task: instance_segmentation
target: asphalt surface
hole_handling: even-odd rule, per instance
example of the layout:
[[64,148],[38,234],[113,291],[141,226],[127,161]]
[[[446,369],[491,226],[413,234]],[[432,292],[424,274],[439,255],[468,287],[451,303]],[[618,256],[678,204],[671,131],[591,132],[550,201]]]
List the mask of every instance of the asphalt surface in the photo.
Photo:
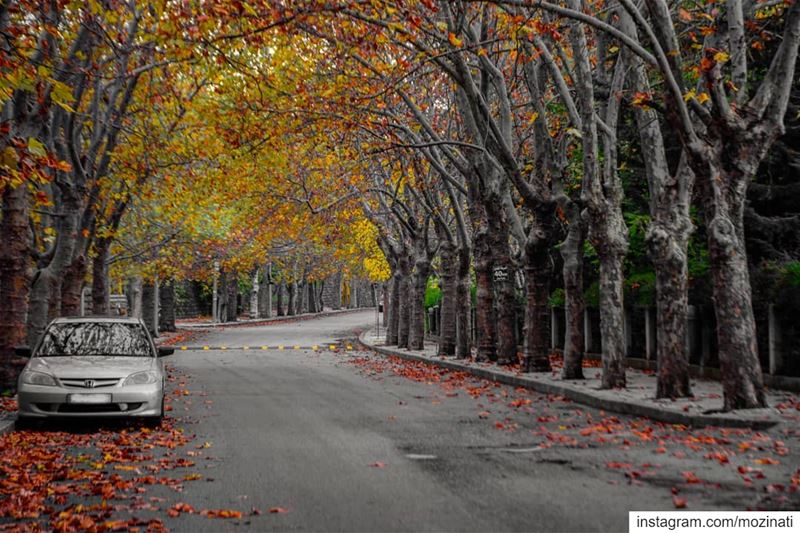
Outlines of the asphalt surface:
[[[529,395],[534,405],[521,418],[518,411],[459,390],[446,392],[440,385],[370,372],[363,365],[365,355],[354,351],[268,350],[240,350],[235,347],[266,345],[331,345],[375,323],[374,310],[293,323],[219,329],[205,334],[198,343],[231,347],[227,350],[179,351],[169,362],[189,378],[186,387],[192,394],[182,403],[173,402],[173,412],[204,447],[199,471],[210,480],[188,484],[180,499],[198,508],[258,509],[262,514],[230,522],[185,514],[164,523],[178,531],[258,530],[355,531],[627,531],[628,510],[674,510],[670,487],[681,483],[680,470],[692,470],[705,479],[720,478],[714,487],[692,485],[687,488],[707,493],[691,502],[691,509],[743,509],[753,502],[753,492],[737,487],[737,473],[714,473],[714,464],[705,459],[657,457],[670,468],[649,477],[646,483],[626,479],[619,470],[606,468],[613,461],[650,464],[656,442],[649,448],[559,446],[540,448],[541,438],[528,428],[537,428],[537,414],[567,413],[581,406],[499,386],[497,396]],[[602,418],[605,414],[580,407],[580,416]],[[498,427],[495,420],[503,420],[513,431]],[[276,506],[287,512],[268,513]]]

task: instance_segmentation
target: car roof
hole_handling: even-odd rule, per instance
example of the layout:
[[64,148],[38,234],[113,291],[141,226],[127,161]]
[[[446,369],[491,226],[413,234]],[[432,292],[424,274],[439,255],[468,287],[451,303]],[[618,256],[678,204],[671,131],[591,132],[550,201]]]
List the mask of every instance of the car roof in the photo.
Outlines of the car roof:
[[61,317],[55,319],[51,322],[56,324],[61,323],[113,323],[136,324],[143,324],[140,318],[127,317],[95,316],[83,316],[79,317]]

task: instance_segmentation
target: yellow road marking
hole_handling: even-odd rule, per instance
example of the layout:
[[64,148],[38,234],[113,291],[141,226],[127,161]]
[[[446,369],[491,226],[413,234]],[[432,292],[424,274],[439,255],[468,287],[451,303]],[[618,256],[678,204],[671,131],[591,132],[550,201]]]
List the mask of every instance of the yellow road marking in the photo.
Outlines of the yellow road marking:
[[203,346],[203,350],[208,350],[210,349],[209,346]]
[[336,345],[331,344],[330,347],[329,345],[330,350],[334,350],[336,349]]
[[179,348],[182,350],[187,350],[187,347],[185,346],[183,346]]
[[312,350],[316,351],[317,349],[318,351],[318,345],[313,345],[312,348]]
[[295,345],[294,347],[293,345],[293,349],[297,350],[301,348],[300,347],[299,345]]
[[243,346],[243,348],[241,349],[245,350],[249,350],[250,347],[248,346]]
[[278,348],[278,350],[283,350],[284,348],[284,346],[283,345],[279,345]]
[[261,346],[261,350],[266,350],[269,348],[266,346]]
[[352,350],[353,348],[353,346],[351,345],[347,345],[346,349],[348,350]]

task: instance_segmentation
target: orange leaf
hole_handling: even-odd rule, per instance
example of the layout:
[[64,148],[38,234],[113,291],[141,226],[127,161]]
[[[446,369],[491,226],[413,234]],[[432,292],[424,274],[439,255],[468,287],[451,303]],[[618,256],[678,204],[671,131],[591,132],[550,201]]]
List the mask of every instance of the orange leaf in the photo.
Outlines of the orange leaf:
[[455,47],[459,47],[462,46],[463,41],[457,37],[454,33],[450,32],[448,35],[448,39],[451,45]]
[[280,507],[271,507],[268,512],[274,514],[279,513],[285,513],[289,512],[288,509]]
[[220,509],[218,510],[203,510],[200,514],[206,517],[211,518],[242,518],[242,512],[234,510],[226,509]]
[[687,506],[687,502],[685,498],[674,495],[672,499],[673,499],[673,503],[675,508],[684,508]]

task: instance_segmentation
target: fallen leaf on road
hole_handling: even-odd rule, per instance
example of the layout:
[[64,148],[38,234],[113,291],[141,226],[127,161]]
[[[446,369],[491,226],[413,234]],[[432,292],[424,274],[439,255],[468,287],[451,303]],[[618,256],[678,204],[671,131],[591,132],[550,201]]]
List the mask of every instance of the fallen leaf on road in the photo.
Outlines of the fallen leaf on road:
[[674,495],[672,499],[675,508],[686,508],[687,504],[687,502],[685,498]]
[[780,464],[780,461],[776,459],[769,457],[765,457],[763,458],[759,458],[755,460],[755,463],[761,465],[775,465]]
[[378,462],[371,463],[369,466],[371,467],[380,468],[384,468],[387,466],[386,463],[378,461]]
[[226,509],[219,509],[217,510],[202,510],[199,514],[208,518],[242,518],[242,512],[234,510]]
[[687,471],[683,471],[682,474],[686,483],[693,484],[697,484],[703,482],[693,473],[695,472]]
[[279,507],[273,507],[269,509],[269,513],[275,514],[278,513],[285,513],[289,512],[289,510],[285,508]]

